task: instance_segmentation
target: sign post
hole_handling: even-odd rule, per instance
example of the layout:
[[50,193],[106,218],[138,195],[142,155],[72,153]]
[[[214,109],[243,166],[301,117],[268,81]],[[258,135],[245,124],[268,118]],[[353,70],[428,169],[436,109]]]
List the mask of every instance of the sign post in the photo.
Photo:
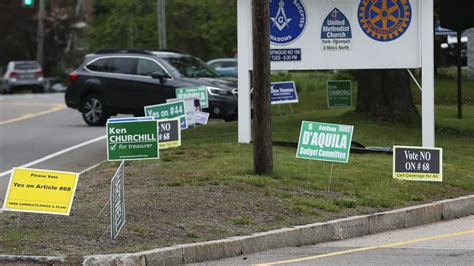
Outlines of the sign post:
[[[380,1],[358,0],[270,0],[270,32],[272,60],[270,70],[328,70],[351,69],[393,69],[422,68],[422,138],[424,147],[434,147],[435,142],[434,103],[434,0],[386,0]],[[239,111],[239,143],[251,143],[251,120],[250,73],[253,69],[253,58],[251,36],[252,24],[251,20],[252,0],[238,0],[238,27]]]
[[123,227],[125,223],[126,219],[125,210],[124,185],[124,166],[125,162],[123,160],[119,167],[114,176],[111,180],[110,205],[111,233],[111,238],[116,239],[119,233]]

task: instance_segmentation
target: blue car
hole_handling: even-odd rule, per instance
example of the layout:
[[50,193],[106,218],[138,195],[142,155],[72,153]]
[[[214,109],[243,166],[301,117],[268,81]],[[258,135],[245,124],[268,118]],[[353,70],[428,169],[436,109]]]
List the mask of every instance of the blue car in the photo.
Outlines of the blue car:
[[208,61],[207,64],[214,68],[221,76],[228,77],[237,77],[237,59],[233,58],[218,58],[220,59],[216,59]]

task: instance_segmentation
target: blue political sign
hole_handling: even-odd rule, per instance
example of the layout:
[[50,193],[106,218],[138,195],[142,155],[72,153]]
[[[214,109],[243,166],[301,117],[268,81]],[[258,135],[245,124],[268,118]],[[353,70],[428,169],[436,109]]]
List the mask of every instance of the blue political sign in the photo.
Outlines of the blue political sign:
[[294,41],[303,33],[307,22],[306,10],[301,0],[270,0],[270,41],[276,45],[285,45]]
[[284,82],[275,82],[271,84],[271,104],[275,104],[298,103],[298,98],[296,88],[294,81],[288,81]]

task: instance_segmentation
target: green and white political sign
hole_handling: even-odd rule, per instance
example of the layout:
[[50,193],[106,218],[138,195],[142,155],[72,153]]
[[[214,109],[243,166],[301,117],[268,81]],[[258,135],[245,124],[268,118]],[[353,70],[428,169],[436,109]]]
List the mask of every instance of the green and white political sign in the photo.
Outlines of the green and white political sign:
[[110,205],[111,232],[111,238],[116,239],[119,233],[123,227],[125,223],[126,219],[125,213],[124,190],[124,162],[123,160],[119,167],[114,176],[111,180]]
[[348,108],[352,107],[352,84],[350,80],[332,80],[327,82],[327,100],[329,108]]
[[346,125],[322,123],[318,122],[302,121],[296,157],[299,158],[343,163],[347,163],[349,159],[350,149],[353,131],[354,127],[351,125]]
[[145,116],[152,117],[157,120],[179,118],[180,120],[180,125],[181,129],[187,129],[188,125],[186,117],[186,109],[184,101],[176,101],[172,102],[154,105],[144,107]]
[[109,120],[107,123],[107,155],[108,161],[127,160],[158,159],[159,157],[159,133],[158,122],[155,120],[143,120],[121,121],[117,121]]
[[185,87],[183,88],[177,88],[176,91],[176,97],[179,98],[199,98],[200,100],[201,108],[207,108],[209,107],[208,96],[208,91],[206,87]]

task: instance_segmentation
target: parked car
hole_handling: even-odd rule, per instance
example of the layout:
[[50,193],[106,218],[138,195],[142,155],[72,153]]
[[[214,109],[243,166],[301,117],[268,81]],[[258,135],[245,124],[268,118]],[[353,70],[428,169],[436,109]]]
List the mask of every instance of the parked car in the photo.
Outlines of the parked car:
[[209,112],[211,117],[222,118],[227,121],[237,119],[237,80],[230,78],[222,78],[209,66],[195,57],[176,51],[163,51],[155,52],[139,50],[116,50],[106,49],[87,56],[84,63],[69,75],[70,83],[66,91],[65,100],[68,107],[76,109],[82,113],[83,118],[88,125],[96,126],[105,124],[109,117],[120,113],[138,116],[144,115],[144,106],[165,103],[168,98],[176,98],[175,88],[188,87],[206,87],[208,91],[209,105],[204,111]]
[[31,89],[35,92],[44,92],[44,84],[43,71],[41,67],[38,62],[34,61],[12,61],[8,63],[6,73],[4,74],[4,78],[2,92],[5,94],[11,93],[16,90],[25,89]]
[[219,58],[221,59],[216,59],[208,61],[207,64],[213,67],[221,76],[230,77],[237,77],[237,60],[234,58]]

